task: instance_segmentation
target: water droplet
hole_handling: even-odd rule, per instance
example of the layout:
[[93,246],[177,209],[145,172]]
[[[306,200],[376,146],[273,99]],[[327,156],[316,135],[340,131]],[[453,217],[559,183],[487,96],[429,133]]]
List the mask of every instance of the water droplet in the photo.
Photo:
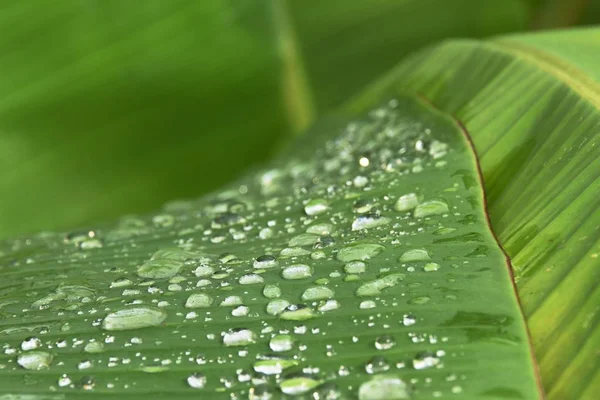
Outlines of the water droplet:
[[29,337],[22,341],[21,345],[21,349],[25,351],[32,350],[40,347],[42,344],[39,338],[35,337]]
[[420,305],[428,303],[431,300],[430,297],[426,296],[420,296],[412,299],[408,302],[409,304]]
[[254,371],[267,375],[273,375],[280,374],[287,368],[297,365],[297,361],[290,359],[280,358],[276,357],[272,357],[267,359],[258,361],[253,364]]
[[215,271],[213,267],[206,265],[199,265],[194,271],[194,275],[197,277],[207,277],[212,275]]
[[375,374],[379,373],[384,372],[390,369],[390,365],[386,358],[379,356],[374,356],[366,363],[365,367],[365,371],[370,374]]
[[140,266],[137,270],[137,275],[142,278],[155,279],[165,279],[170,278],[176,275],[179,271],[184,263],[178,260],[166,259],[151,259]]
[[406,262],[425,261],[429,261],[430,257],[428,253],[425,249],[412,249],[403,253],[401,257],[399,259],[400,262]]
[[360,309],[369,309],[374,308],[377,306],[375,301],[371,300],[364,300],[366,301],[362,301],[359,306]]
[[80,362],[79,362],[77,366],[78,369],[81,370],[88,369],[92,367],[93,366],[92,361],[88,360],[84,360]]
[[322,199],[313,199],[306,203],[305,207],[304,208],[305,213],[310,216],[313,216],[321,214],[325,212],[329,209],[329,206],[326,200]]
[[272,351],[279,352],[283,352],[288,351],[292,349],[294,344],[294,340],[292,336],[288,335],[280,334],[282,335],[277,335],[272,338],[269,343],[269,347],[270,347]]
[[298,235],[291,238],[288,243],[288,246],[293,247],[298,247],[313,246],[319,238],[319,235],[315,234],[307,233],[303,233]]
[[334,310],[340,308],[340,303],[336,300],[331,299],[329,300],[323,301],[319,303],[318,307],[317,307],[319,312],[325,312]]
[[232,329],[227,332],[223,333],[223,344],[228,347],[235,346],[245,346],[256,342],[256,336],[254,332],[248,329],[240,328]]
[[433,367],[439,364],[440,360],[435,354],[427,352],[418,353],[412,361],[413,367],[418,370],[420,370]]
[[25,369],[32,370],[39,370],[47,368],[51,365],[53,358],[51,354],[46,352],[40,351],[30,351],[25,353],[21,354],[17,357],[17,363]]
[[306,306],[302,305],[298,305],[292,304],[287,307],[280,315],[280,318],[284,320],[288,320],[301,321],[311,319],[317,316],[312,309]]
[[269,255],[263,255],[256,258],[256,259],[253,264],[253,267],[259,269],[267,269],[275,267],[278,265],[277,259],[273,256]]
[[427,263],[423,268],[424,271],[427,272],[432,272],[437,271],[440,267],[440,265],[436,263]]
[[367,264],[365,262],[361,261],[351,261],[344,266],[344,272],[348,274],[360,274],[365,272]]
[[387,288],[393,287],[399,283],[404,277],[404,274],[398,273],[393,273],[381,277],[369,282],[362,284],[356,291],[356,295],[361,297],[366,296],[376,296],[382,293],[380,292]]
[[203,374],[199,373],[193,373],[187,377],[187,382],[190,387],[195,389],[199,389],[203,388],[206,384],[207,379],[206,378]]
[[395,209],[400,212],[408,211],[414,209],[419,203],[416,193],[409,193],[399,197],[395,205]]
[[273,298],[277,298],[281,296],[281,290],[277,285],[273,284],[267,284],[263,289],[263,295],[267,298],[271,299]]
[[334,297],[334,291],[326,286],[314,286],[306,289],[300,298],[305,301],[310,301],[315,300],[328,299]]
[[257,274],[246,274],[239,278],[238,282],[242,285],[260,284],[264,282],[264,278],[261,276]]
[[212,306],[213,299],[210,295],[203,293],[195,293],[190,295],[187,299],[185,303],[185,308],[206,308]]
[[416,319],[413,315],[409,314],[405,314],[403,317],[403,322],[402,322],[404,326],[410,326],[415,324],[416,323]]
[[299,395],[307,392],[318,386],[321,382],[315,379],[308,377],[300,376],[302,377],[295,377],[286,379],[282,381],[279,385],[281,391],[285,394],[294,396],[295,395]]
[[326,235],[331,235],[334,230],[334,229],[333,225],[326,223],[318,223],[320,224],[316,224],[309,226],[306,230],[307,234],[308,233],[325,236]]
[[381,350],[386,350],[390,349],[395,346],[396,342],[394,338],[392,336],[388,335],[384,335],[376,338],[375,343],[375,345],[376,349]]
[[409,399],[410,395],[408,387],[406,383],[398,377],[393,375],[378,375],[380,376],[375,376],[368,381],[362,383],[359,389],[358,398],[360,400],[402,400]]
[[82,389],[87,390],[92,390],[95,386],[95,381],[93,377],[87,376],[83,376],[80,381],[80,386],[81,384]]
[[279,315],[290,305],[289,301],[282,299],[274,299],[276,300],[272,300],[266,305],[266,310],[268,314],[274,316]]
[[248,400],[271,400],[274,398],[274,394],[272,390],[267,386],[262,384],[254,387],[250,388],[248,395]]
[[102,323],[103,330],[114,331],[129,330],[155,326],[160,324],[166,319],[167,315],[166,311],[157,308],[146,306],[134,306],[136,307],[125,308],[109,314],[105,318]]
[[220,304],[220,306],[227,307],[232,307],[240,305],[244,304],[243,303],[243,299],[239,296],[232,295],[225,298]]
[[372,258],[380,254],[386,248],[379,244],[374,243],[362,242],[356,242],[348,245],[339,250],[336,257],[339,261],[346,262],[354,261],[367,260]]
[[416,206],[414,210],[413,214],[415,218],[421,218],[434,215],[444,214],[449,212],[448,206],[445,202],[438,200],[430,200],[422,203]]
[[70,377],[65,374],[64,374],[58,379],[57,383],[59,387],[65,387],[71,385],[72,381]]
[[241,305],[236,307],[231,311],[231,313],[232,315],[237,317],[246,316],[248,315],[250,310],[249,307]]
[[377,214],[366,214],[364,215],[357,216],[354,220],[352,224],[352,230],[356,231],[357,230],[368,229],[382,226],[387,225],[390,221],[390,219]]
[[303,279],[308,278],[312,276],[312,269],[310,266],[303,264],[295,264],[284,268],[282,272],[282,277],[285,279],[292,280]]
[[87,343],[83,349],[86,353],[102,353],[104,350],[104,344],[101,342],[89,342],[91,343]]

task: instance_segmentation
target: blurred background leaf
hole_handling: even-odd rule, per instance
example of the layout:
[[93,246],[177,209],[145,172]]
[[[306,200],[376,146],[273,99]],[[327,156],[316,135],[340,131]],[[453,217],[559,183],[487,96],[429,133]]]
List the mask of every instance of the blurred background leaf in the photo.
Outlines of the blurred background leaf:
[[541,26],[558,23],[538,14],[551,15],[559,1],[505,0],[329,0],[218,0],[193,2],[182,0],[66,0],[58,2],[29,0],[3,2],[0,6],[0,182],[0,238],[41,230],[89,224],[132,212],[147,212],[174,198],[195,197],[216,188],[247,168],[268,158],[290,132],[301,130],[319,114],[335,107],[401,60],[406,54],[428,44],[449,37],[480,37],[521,30],[542,19]]

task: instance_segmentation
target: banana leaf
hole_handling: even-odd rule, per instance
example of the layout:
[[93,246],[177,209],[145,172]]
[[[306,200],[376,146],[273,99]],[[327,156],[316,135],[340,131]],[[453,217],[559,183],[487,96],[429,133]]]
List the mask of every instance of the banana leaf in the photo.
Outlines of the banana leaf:
[[593,399],[598,389],[598,225],[598,88],[593,53],[573,49],[597,49],[600,30],[586,30],[504,37],[485,41],[451,40],[416,53],[330,117],[323,119],[266,167],[200,200],[172,202],[156,214],[129,216],[91,230],[41,234],[4,243],[2,250],[2,298],[0,391],[8,398],[192,398],[433,399],[441,396],[465,399],[562,398]]
[[532,338],[547,396],[551,399],[592,399],[598,397],[600,365],[596,350],[600,344],[598,305],[600,301],[598,259],[600,241],[599,183],[600,167],[597,143],[600,136],[598,52],[600,45],[600,29],[588,29],[504,37],[484,42],[451,41],[420,52],[406,60],[351,107],[357,107],[368,99],[379,98],[382,94],[411,92],[423,97],[440,109],[458,119],[469,131],[478,155],[487,194],[488,208],[494,231],[511,259],[522,306]]
[[320,112],[331,109],[399,61],[409,51],[449,36],[477,37],[525,29],[529,15],[526,1],[448,0],[309,1],[225,0],[212,1],[156,0],[69,0],[61,1],[27,0],[3,2],[0,6],[0,92],[3,98],[0,107],[0,192],[0,238],[44,229],[63,228],[102,221],[130,212],[148,212],[174,198],[194,197],[215,189],[257,162],[264,161],[294,132],[308,125]]

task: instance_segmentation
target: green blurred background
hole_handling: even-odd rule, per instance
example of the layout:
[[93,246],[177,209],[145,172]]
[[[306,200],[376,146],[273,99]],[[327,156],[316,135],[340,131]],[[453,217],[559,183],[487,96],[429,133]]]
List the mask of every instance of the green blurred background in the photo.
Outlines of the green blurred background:
[[428,44],[451,37],[483,37],[509,32],[596,22],[600,13],[599,2],[582,0],[182,0],[12,0],[0,4],[0,239],[35,231],[87,225],[128,213],[143,213],[156,208],[168,200],[195,197],[212,190],[266,158],[319,115],[330,111],[411,52]]

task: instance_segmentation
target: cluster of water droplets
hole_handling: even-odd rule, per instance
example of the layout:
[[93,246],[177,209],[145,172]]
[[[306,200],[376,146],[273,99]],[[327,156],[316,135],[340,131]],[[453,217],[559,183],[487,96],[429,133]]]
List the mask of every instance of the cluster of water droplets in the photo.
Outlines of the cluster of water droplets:
[[[449,381],[440,374],[427,375],[427,371],[444,368],[446,338],[428,333],[437,322],[426,307],[432,299],[448,301],[458,298],[449,279],[444,287],[431,287],[428,276],[469,263],[462,258],[436,255],[437,242],[476,243],[480,248],[475,256],[485,256],[485,248],[479,235],[457,230],[451,222],[468,218],[455,208],[467,202],[460,195],[460,176],[439,187],[434,174],[447,173],[447,155],[454,150],[421,122],[397,110],[397,101],[393,101],[345,127],[306,157],[289,154],[274,167],[204,200],[169,203],[161,213],[147,217],[127,216],[111,228],[78,232],[61,237],[51,233],[12,243],[3,252],[7,267],[24,279],[20,303],[0,302],[4,315],[0,334],[6,338],[0,369],[56,371],[35,381],[53,391],[84,390],[108,391],[147,390],[179,391],[183,387],[222,395],[232,399],[279,399],[282,395],[324,399],[357,398],[361,400],[405,399],[441,381],[453,388],[443,394],[461,393],[462,374]],[[46,248],[30,259],[29,248]],[[15,293],[7,286],[6,299]],[[30,300],[23,310],[24,297]],[[11,317],[20,323],[11,325]]]

